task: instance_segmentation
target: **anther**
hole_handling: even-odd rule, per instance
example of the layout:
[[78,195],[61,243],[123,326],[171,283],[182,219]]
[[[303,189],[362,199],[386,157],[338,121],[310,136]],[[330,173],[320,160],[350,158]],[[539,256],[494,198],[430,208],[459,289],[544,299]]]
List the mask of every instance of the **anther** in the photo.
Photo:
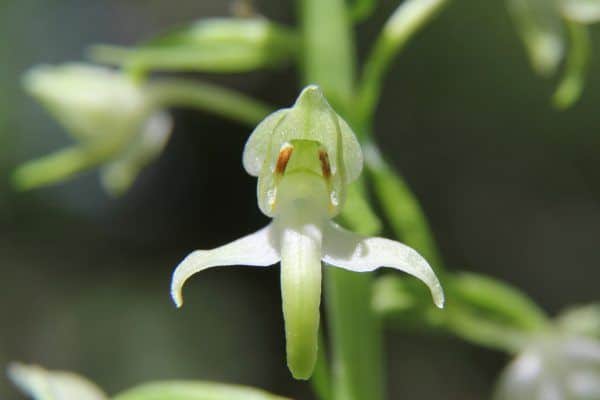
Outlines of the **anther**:
[[331,171],[329,159],[328,154],[325,150],[319,150],[319,159],[321,163],[321,167],[323,175],[326,179],[329,179],[331,175]]
[[284,173],[294,148],[292,144],[286,143],[281,147],[276,166],[276,173],[281,175]]

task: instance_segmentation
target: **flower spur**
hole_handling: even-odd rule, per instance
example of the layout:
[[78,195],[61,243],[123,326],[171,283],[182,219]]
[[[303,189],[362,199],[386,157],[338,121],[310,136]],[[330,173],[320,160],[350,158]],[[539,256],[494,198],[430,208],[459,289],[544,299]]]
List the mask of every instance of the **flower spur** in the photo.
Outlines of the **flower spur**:
[[286,336],[287,364],[296,379],[309,379],[316,363],[321,291],[322,263],[356,272],[366,272],[385,266],[409,273],[427,284],[438,307],[443,307],[444,297],[440,283],[428,263],[414,250],[398,242],[382,238],[360,236],[344,229],[332,221],[343,205],[346,186],[360,176],[363,163],[361,148],[350,127],[330,106],[317,86],[308,86],[302,92],[293,107],[275,112],[260,123],[250,137],[244,149],[243,163],[247,173],[258,177],[258,203],[262,212],[274,220],[261,230],[213,250],[197,250],[188,255],[177,267],[172,277],[171,294],[178,308],[183,304],[181,290],[184,283],[191,275],[212,267],[231,265],[268,266],[281,262],[281,287]]

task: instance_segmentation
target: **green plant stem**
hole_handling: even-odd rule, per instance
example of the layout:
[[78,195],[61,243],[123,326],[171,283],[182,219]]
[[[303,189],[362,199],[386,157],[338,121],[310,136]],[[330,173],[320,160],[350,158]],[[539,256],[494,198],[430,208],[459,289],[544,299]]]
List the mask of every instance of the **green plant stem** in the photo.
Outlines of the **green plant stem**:
[[303,80],[305,85],[312,84],[318,84],[324,91],[328,99],[340,114],[347,116],[351,111],[350,107],[353,96],[355,73],[355,56],[350,24],[344,0],[300,0],[300,17],[302,21],[303,49]]
[[374,143],[367,143],[364,147],[365,160],[368,171],[371,177],[374,188],[378,195],[384,213],[395,235],[417,250],[432,266],[438,274],[444,269],[442,259],[439,253],[426,217],[417,198],[401,176],[394,171],[385,161]]
[[[425,216],[416,198],[400,175],[396,174],[384,161],[374,144],[368,144],[365,148],[365,159],[383,210],[392,228],[398,237],[410,246],[418,250],[431,263],[446,290],[448,299],[446,311],[434,310],[434,324],[444,320],[444,327],[462,338],[485,346],[512,352],[521,348],[526,337],[522,332],[539,331],[547,327],[548,319],[545,313],[530,299],[523,293],[515,288],[489,277],[467,273],[455,274],[446,271]],[[465,312],[472,309],[478,310],[476,314]]]
[[377,5],[377,0],[353,0],[349,12],[350,18],[355,22],[361,22],[367,19],[373,12]]
[[454,293],[457,301],[490,313],[506,321],[519,330],[534,331],[543,329],[549,324],[549,320],[544,311],[526,295],[512,286],[493,278],[478,274],[463,272],[454,274],[449,282],[449,291]]
[[[334,400],[383,400],[384,380],[382,370],[382,336],[380,319],[375,314],[371,306],[373,274],[357,274],[335,268],[326,268],[325,283],[325,297],[329,320],[332,361],[332,387]],[[353,127],[357,126],[351,107],[354,94],[353,88],[355,60],[354,47],[349,18],[345,0],[300,0],[300,12],[304,42],[304,83],[314,83],[320,85],[333,105]],[[366,233],[372,227],[367,220],[354,220],[349,228]],[[355,192],[352,196],[360,196],[360,190]]]
[[382,400],[384,396],[384,379],[382,349],[382,326],[380,318],[374,313],[371,304],[374,276],[370,274],[358,274],[328,266],[326,266],[326,297],[333,352],[333,400],[361,400],[365,399]]
[[386,23],[376,42],[372,51],[367,59],[360,85],[357,110],[361,120],[368,121],[372,119],[380,95],[384,77],[394,57],[418,31],[420,31],[450,0],[405,0],[396,10]]
[[387,275],[377,280],[374,302],[374,307],[381,315],[395,318],[402,326],[435,331],[444,331],[461,339],[484,347],[510,353],[514,353],[523,349],[533,337],[549,329],[552,323],[544,312],[523,293],[500,281],[486,276],[470,273],[446,273],[444,285],[448,301],[443,311],[432,307],[428,292],[414,282],[393,274]]
[[324,338],[322,330],[319,335],[319,339],[318,356],[313,375],[310,380],[312,386],[314,391],[320,400],[332,400],[332,395],[331,378],[328,364]]
[[483,347],[513,354],[517,353],[525,347],[531,338],[529,332],[515,329],[498,322],[479,318],[466,311],[460,311],[460,305],[450,305],[447,310],[441,311],[445,314],[443,318],[444,322],[442,327],[455,335],[468,342],[476,344]]
[[258,123],[274,110],[273,107],[236,91],[208,83],[176,78],[151,80],[146,86],[149,94],[159,106],[164,107],[180,106],[197,108],[220,116],[253,126]]

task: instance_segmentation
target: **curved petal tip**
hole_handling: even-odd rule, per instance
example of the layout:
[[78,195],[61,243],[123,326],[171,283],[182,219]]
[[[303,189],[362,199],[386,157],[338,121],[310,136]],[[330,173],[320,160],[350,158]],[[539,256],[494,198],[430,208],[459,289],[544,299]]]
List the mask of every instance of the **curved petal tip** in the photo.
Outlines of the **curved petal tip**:
[[439,309],[443,309],[445,305],[445,297],[441,284],[438,282],[431,287],[431,293],[435,304]]

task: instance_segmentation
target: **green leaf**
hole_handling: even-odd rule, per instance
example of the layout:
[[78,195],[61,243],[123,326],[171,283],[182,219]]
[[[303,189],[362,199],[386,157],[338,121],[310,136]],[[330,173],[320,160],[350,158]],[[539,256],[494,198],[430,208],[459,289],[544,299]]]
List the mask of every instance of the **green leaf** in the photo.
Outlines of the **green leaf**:
[[103,45],[94,46],[91,50],[91,57],[98,62],[123,66],[136,76],[143,76],[146,72],[155,70],[170,71],[196,71],[222,73],[231,73],[251,71],[261,68],[275,66],[294,57],[299,50],[300,45],[295,33],[290,29],[261,18],[246,19],[236,18],[215,18],[203,20],[167,33],[135,48],[127,48]]
[[600,0],[561,0],[561,11],[564,17],[570,20],[586,24],[594,23],[600,21]]
[[563,57],[565,46],[565,40],[560,13],[556,1],[546,0],[508,0],[508,6],[517,28],[527,50],[533,68],[539,75],[548,75],[554,73]]
[[208,382],[188,381],[166,381],[164,382],[157,382],[147,383],[126,391],[114,397],[113,400],[286,400],[285,398],[271,394],[262,390],[243,386]]

